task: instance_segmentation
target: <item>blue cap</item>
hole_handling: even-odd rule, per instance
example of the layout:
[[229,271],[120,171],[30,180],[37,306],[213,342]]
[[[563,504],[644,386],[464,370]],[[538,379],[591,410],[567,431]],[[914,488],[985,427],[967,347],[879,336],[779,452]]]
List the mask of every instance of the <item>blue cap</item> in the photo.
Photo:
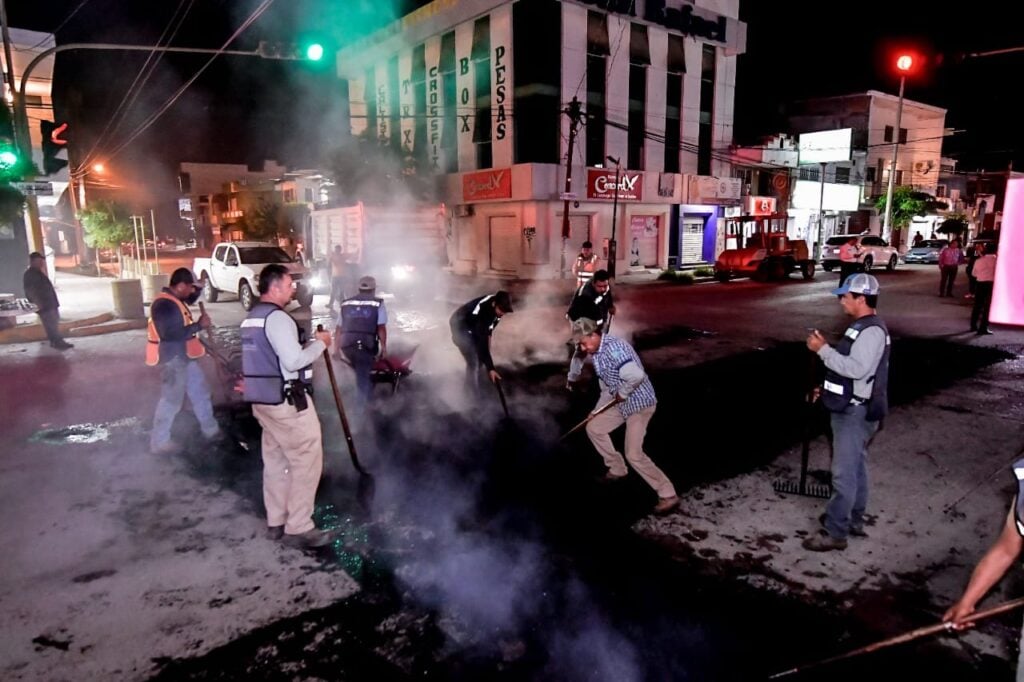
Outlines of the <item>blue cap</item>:
[[866,295],[878,295],[880,288],[879,283],[875,277],[871,275],[863,273],[856,273],[848,277],[842,285],[831,292],[834,295],[840,296],[847,293]]

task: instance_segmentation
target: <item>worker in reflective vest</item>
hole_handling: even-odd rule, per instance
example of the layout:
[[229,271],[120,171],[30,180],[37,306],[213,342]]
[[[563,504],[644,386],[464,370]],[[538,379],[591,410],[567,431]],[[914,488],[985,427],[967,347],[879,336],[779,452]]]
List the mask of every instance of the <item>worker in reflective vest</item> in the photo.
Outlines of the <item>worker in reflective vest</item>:
[[461,353],[466,363],[466,379],[467,387],[474,391],[478,386],[479,370],[482,365],[487,371],[489,379],[493,382],[501,381],[501,375],[496,371],[490,350],[491,336],[503,315],[513,312],[508,291],[500,290],[495,293],[473,299],[454,312],[449,321],[453,342]]
[[372,395],[372,370],[379,352],[381,357],[386,356],[387,338],[387,312],[383,300],[375,296],[375,278],[366,275],[359,280],[357,295],[342,301],[336,328],[337,345],[352,366],[355,374],[358,391],[364,402],[368,402]]
[[581,251],[578,255],[572,268],[572,272],[576,279],[576,285],[577,289],[587,283],[593,276],[597,269],[598,257],[592,250],[592,243],[585,240],[581,246]]
[[210,391],[201,366],[195,361],[206,353],[197,336],[200,330],[210,327],[211,320],[205,313],[195,322],[187,305],[198,298],[201,288],[196,285],[192,272],[186,268],[178,268],[171,276],[169,285],[156,296],[151,306],[151,315],[147,328],[146,364],[162,368],[162,385],[154,416],[149,445],[154,453],[165,454],[175,451],[179,447],[171,440],[171,427],[187,395],[204,436],[208,439],[219,438],[220,430],[213,415]]
[[867,457],[869,444],[888,410],[887,386],[891,340],[885,324],[876,313],[880,285],[874,276],[857,272],[831,293],[838,296],[844,312],[854,320],[833,348],[816,329],[807,338],[807,347],[821,358],[826,368],[824,384],[820,393],[824,406],[830,411],[833,438],[832,479],[833,492],[822,519],[825,531],[804,541],[803,547],[814,552],[846,549],[848,536],[864,536],[864,516],[868,499]]
[[263,463],[263,491],[269,537],[300,547],[321,547],[333,541],[336,535],[330,531],[317,529],[312,518],[316,493],[323,467],[322,433],[312,396],[312,362],[328,348],[331,336],[325,331],[317,332],[314,340],[304,345],[300,341],[299,326],[284,309],[294,294],[293,280],[286,267],[280,264],[270,264],[263,268],[258,279],[259,300],[242,324],[243,396],[252,406],[253,414],[262,427],[261,452]]

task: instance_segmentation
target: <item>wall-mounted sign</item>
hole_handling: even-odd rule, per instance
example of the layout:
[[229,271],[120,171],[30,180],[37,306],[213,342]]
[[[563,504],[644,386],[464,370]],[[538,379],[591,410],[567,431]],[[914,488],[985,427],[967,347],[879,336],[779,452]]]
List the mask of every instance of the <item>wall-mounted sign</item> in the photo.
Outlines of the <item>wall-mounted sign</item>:
[[[599,169],[587,169],[587,197],[593,199],[603,199],[614,200],[616,195],[615,182],[617,172]],[[642,201],[642,173],[624,171],[619,174],[618,201]]]
[[825,163],[851,160],[852,140],[852,128],[839,129],[800,134],[798,139],[799,153],[798,164]]
[[745,211],[747,215],[756,216],[772,215],[776,212],[777,200],[775,197],[758,196],[747,196],[745,200]]
[[742,188],[742,180],[738,178],[732,178],[708,176],[690,176],[689,197],[691,203],[717,203],[723,200],[730,200],[737,201],[741,198]]
[[496,199],[508,199],[512,197],[511,169],[497,169],[467,173],[462,177],[463,187],[463,199],[467,202]]

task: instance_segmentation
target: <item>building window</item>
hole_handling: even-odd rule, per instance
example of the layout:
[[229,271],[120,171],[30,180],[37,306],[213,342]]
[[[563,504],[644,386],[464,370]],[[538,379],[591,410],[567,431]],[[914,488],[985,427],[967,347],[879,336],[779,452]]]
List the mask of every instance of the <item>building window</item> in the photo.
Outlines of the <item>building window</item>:
[[365,72],[365,80],[364,99],[366,104],[367,126],[368,135],[377,136],[377,98],[376,77],[374,68],[368,68]]
[[387,69],[388,81],[390,131],[389,132],[389,145],[395,150],[401,150],[400,86],[398,67],[398,59],[396,55],[388,61]]
[[680,157],[682,98],[682,75],[685,71],[685,56],[683,37],[678,35],[668,34],[668,43],[666,93],[666,110],[664,156],[664,172],[675,173],[680,172]]
[[491,128],[492,117],[491,106],[491,85],[490,30],[489,16],[485,16],[475,21],[471,57],[474,66],[475,102],[475,124],[473,134],[473,141],[476,147],[476,167],[482,169],[491,168],[493,164]]
[[936,192],[936,198],[945,198],[947,195],[947,187],[944,185],[937,185]]
[[903,181],[904,171],[902,170],[896,170],[895,183],[897,185],[903,185]]
[[313,203],[315,199],[314,200],[315,194],[313,188],[304,188],[304,201],[308,203]]
[[597,12],[588,11],[587,56],[587,96],[585,110],[587,114],[587,123],[585,127],[586,141],[586,164],[592,166],[604,163],[605,153],[605,125],[606,61],[609,50],[607,15]]
[[876,169],[873,167],[867,167],[866,170],[865,180],[869,183],[874,183],[876,179]]
[[521,0],[512,5],[513,19],[513,67],[514,79],[512,124],[515,132],[513,138],[515,163],[558,163],[562,121],[561,106],[561,4],[555,0]]
[[294,188],[289,188],[284,190],[283,195],[283,199],[284,203],[295,203],[296,196]]
[[835,169],[835,182],[842,184],[849,184],[850,178],[850,168],[846,167],[837,166]]
[[820,172],[818,167],[808,166],[801,166],[798,170],[798,179],[801,180],[819,182],[820,178]]
[[711,175],[711,167],[713,136],[713,120],[716,72],[716,46],[704,44],[702,48],[701,81],[699,111],[697,171],[699,175]]
[[901,144],[906,144],[907,140],[908,132],[906,128],[900,128],[899,133],[899,137],[898,142]]
[[413,95],[414,128],[412,149],[405,151],[413,153],[421,163],[428,157],[429,143],[427,136],[427,103],[426,80],[425,46],[421,44],[413,49],[411,75]]
[[884,134],[883,138],[884,142],[893,142],[894,127],[887,124],[884,128]]
[[631,24],[629,82],[628,101],[627,168],[641,170],[645,167],[644,153],[646,136],[646,113],[647,67],[650,63],[647,28],[638,24]]

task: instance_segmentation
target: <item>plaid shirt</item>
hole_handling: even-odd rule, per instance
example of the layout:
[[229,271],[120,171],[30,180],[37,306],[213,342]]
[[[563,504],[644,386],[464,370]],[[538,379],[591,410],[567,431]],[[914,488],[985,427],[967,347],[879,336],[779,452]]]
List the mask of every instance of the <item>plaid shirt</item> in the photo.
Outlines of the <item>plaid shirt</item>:
[[593,364],[605,392],[612,394],[622,394],[627,398],[618,407],[623,416],[627,417],[644,409],[654,406],[657,402],[653,386],[645,373],[641,382],[633,389],[620,375],[620,369],[633,362],[642,374],[643,366],[636,352],[628,343],[617,337],[604,334],[599,348],[593,356]]

